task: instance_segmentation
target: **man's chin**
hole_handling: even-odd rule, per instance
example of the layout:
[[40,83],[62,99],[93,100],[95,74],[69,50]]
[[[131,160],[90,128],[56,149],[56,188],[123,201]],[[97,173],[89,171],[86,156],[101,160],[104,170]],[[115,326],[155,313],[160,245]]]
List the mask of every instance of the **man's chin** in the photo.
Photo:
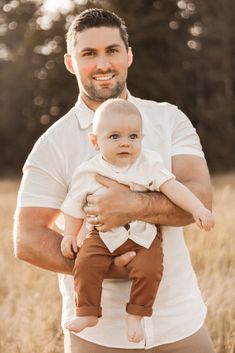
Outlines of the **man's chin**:
[[102,102],[108,99],[113,98],[118,98],[120,94],[119,92],[115,91],[109,91],[111,90],[104,92],[99,92],[99,93],[95,95],[94,99],[99,102]]
[[95,90],[91,92],[89,92],[90,94],[89,93],[90,98],[96,101],[97,102],[103,102],[108,99],[113,98],[118,98],[122,93],[124,89],[124,87],[119,87],[119,86],[112,89],[110,88],[104,88]]

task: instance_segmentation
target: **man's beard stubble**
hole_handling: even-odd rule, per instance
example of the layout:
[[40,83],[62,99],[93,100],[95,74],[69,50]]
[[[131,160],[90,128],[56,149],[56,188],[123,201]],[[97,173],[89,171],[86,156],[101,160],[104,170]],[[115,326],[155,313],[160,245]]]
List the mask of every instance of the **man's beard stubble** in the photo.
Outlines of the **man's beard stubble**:
[[104,89],[106,88],[97,90],[94,86],[90,85],[91,86],[84,86],[84,91],[85,89],[86,94],[89,98],[90,99],[97,102],[103,102],[108,99],[111,98],[116,98],[120,96],[123,91],[125,87],[126,82],[117,82],[117,83],[114,88],[108,89],[110,88]]

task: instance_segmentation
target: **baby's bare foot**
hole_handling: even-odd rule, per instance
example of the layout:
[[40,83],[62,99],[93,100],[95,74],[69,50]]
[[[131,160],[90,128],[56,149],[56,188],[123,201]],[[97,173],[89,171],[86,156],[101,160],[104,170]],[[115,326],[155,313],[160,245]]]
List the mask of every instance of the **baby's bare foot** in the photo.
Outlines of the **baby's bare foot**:
[[143,340],[144,338],[144,332],[141,322],[142,317],[140,316],[128,314],[127,319],[127,330],[128,340],[131,342],[137,343]]
[[88,327],[91,327],[96,325],[98,321],[98,317],[94,316],[86,316],[82,317],[82,316],[80,317],[75,317],[65,323],[64,328],[77,333]]

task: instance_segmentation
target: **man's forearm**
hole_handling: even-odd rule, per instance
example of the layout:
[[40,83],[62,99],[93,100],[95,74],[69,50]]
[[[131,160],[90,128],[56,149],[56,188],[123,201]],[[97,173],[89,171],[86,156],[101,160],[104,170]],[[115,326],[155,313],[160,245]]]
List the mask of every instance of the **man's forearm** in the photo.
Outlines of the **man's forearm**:
[[[148,193],[140,193],[135,195],[137,208],[136,206],[136,218],[143,221],[156,224],[171,226],[185,226],[194,222],[194,220],[191,214],[183,210],[168,199],[164,194],[157,192],[150,192]],[[184,184],[204,203],[206,207],[211,208],[211,198],[209,193],[198,185],[188,184]]]
[[[61,254],[60,247],[62,236],[58,233],[50,229],[43,227],[33,230],[28,230],[31,234],[24,234],[24,236],[20,238],[17,237],[17,233],[14,234],[15,240],[14,245],[16,257],[22,260],[39,267],[50,271],[68,274],[71,274],[74,264],[74,260],[67,259]],[[27,230],[24,230],[25,233]]]
[[173,226],[183,226],[192,223],[193,219],[191,215],[180,208],[171,202],[166,196],[161,193],[155,192],[151,192],[147,193],[143,193],[136,195],[138,207],[136,209],[136,218],[142,221],[155,224]]

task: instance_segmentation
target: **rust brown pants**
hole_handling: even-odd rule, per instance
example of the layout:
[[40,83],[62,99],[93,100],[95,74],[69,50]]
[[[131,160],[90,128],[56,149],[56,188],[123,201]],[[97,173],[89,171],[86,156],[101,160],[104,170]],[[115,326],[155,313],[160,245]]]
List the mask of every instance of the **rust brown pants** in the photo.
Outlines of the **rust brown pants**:
[[101,300],[102,284],[103,280],[113,261],[113,257],[118,256],[129,251],[135,251],[137,256],[126,266],[128,270],[130,279],[133,279],[130,296],[130,300],[126,307],[127,313],[142,316],[152,316],[152,306],[155,300],[156,295],[162,275],[163,267],[162,238],[159,232],[148,250],[129,239],[111,254],[101,239],[97,231],[92,231],[85,240],[78,253],[73,271],[76,303],[76,316],[95,316],[100,317],[102,313],[100,304]]

